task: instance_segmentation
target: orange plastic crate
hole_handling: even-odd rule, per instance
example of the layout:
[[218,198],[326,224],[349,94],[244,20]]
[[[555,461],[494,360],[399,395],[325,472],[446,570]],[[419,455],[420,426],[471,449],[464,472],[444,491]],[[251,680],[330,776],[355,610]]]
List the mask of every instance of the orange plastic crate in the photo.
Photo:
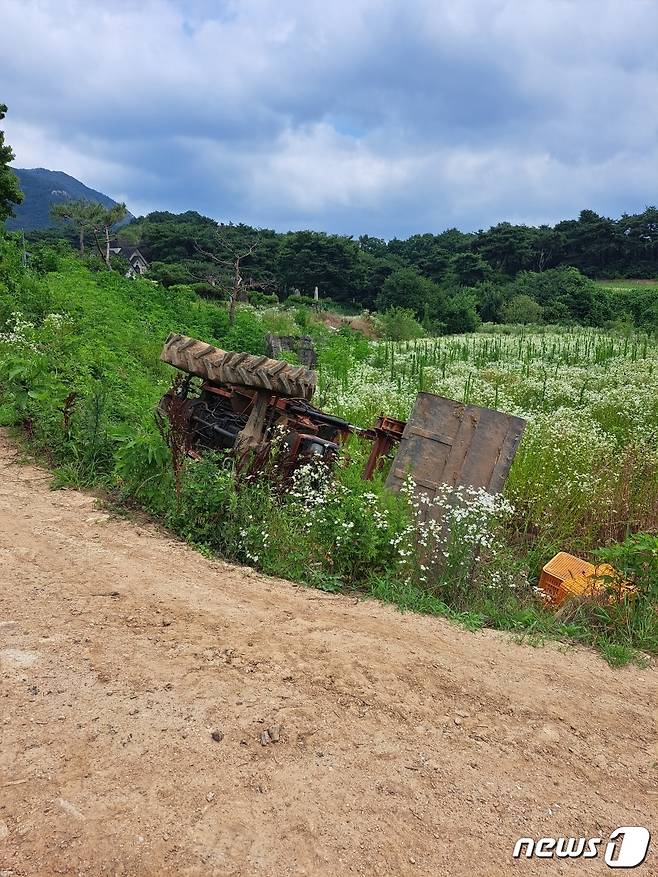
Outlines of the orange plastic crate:
[[569,596],[594,596],[604,591],[609,582],[605,580],[604,576],[616,577],[616,571],[609,564],[602,564],[597,567],[583,559],[561,551],[544,566],[539,581],[539,587],[546,593],[545,602],[557,606],[564,602]]

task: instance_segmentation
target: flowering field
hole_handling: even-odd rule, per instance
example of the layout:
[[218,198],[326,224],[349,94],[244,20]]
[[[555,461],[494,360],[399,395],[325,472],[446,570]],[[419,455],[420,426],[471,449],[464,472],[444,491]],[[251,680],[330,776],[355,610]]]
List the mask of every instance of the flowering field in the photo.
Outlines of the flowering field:
[[323,375],[320,392],[324,406],[359,425],[368,425],[379,411],[406,419],[419,391],[428,391],[464,402],[496,408],[529,421],[505,493],[514,506],[514,524],[517,538],[531,537],[537,555],[546,556],[554,548],[588,552],[613,539],[623,539],[627,532],[658,529],[658,344],[646,336],[615,336],[592,330],[566,329],[554,332],[506,334],[476,334],[394,343],[372,343],[368,357],[351,363],[340,379]]

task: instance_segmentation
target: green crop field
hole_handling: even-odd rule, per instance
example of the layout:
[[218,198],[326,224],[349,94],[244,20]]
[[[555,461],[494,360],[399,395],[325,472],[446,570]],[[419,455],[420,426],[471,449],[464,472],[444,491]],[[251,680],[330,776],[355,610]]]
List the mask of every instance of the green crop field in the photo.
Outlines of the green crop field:
[[506,490],[517,507],[519,530],[539,533],[543,556],[552,548],[590,551],[612,538],[623,538],[627,529],[654,528],[658,525],[656,431],[658,424],[658,346],[645,335],[621,337],[590,330],[565,330],[561,332],[465,335],[398,343],[371,344],[367,358],[346,368],[340,381],[328,375],[321,384],[322,401],[334,411],[363,426],[382,410],[403,419],[409,415],[417,391],[428,391],[461,401],[496,408],[528,419],[528,426]]
[[[23,270],[15,244],[4,240],[0,270],[0,424],[18,428],[36,454],[53,469],[55,483],[99,488],[116,507],[143,507],[199,549],[328,590],[349,590],[395,602],[400,608],[445,615],[473,628],[487,625],[510,629],[527,638],[553,637],[596,645],[613,664],[658,652],[656,604],[658,586],[658,342],[646,332],[561,328],[486,327],[487,331],[398,342],[369,340],[348,328],[331,331],[304,307],[295,312],[242,306],[232,327],[223,305],[201,299],[191,289],[127,280],[113,272],[91,272],[71,255],[55,257],[38,272]],[[211,455],[185,463],[179,480],[174,477],[168,447],[156,425],[152,410],[172,379],[172,370],[158,361],[161,346],[169,331],[179,331],[227,348],[263,353],[266,331],[310,332],[319,350],[317,405],[366,427],[380,411],[406,419],[419,390],[520,415],[529,421],[502,498],[464,489],[457,504],[448,490],[436,498],[449,531],[421,522],[409,491],[394,496],[383,487],[384,473],[365,483],[359,475],[369,447],[355,438],[349,442],[333,474],[301,468],[285,489],[267,473],[249,480],[235,479],[228,460]],[[537,584],[541,567],[560,549],[613,563],[635,588],[627,601],[573,601],[555,613],[544,608]]]
[[605,289],[630,290],[641,288],[648,288],[658,289],[658,279],[654,278],[652,279],[629,279],[601,280],[595,281],[597,285]]

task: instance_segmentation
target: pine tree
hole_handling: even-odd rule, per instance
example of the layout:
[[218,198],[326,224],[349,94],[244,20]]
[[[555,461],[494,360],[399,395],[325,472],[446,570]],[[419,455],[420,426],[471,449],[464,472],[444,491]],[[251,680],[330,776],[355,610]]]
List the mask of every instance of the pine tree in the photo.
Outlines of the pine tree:
[[[13,215],[13,205],[20,203],[24,199],[20,188],[18,178],[8,166],[15,156],[10,146],[4,143],[4,132],[0,129],[0,223]],[[0,103],[0,121],[5,118],[7,106]]]

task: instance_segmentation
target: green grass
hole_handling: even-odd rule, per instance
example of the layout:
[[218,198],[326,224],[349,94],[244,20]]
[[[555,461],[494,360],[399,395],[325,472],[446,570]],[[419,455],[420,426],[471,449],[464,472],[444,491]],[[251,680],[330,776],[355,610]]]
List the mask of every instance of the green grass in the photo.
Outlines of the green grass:
[[636,653],[634,649],[626,644],[612,642],[605,640],[600,640],[597,645],[606,660],[612,667],[621,667],[633,662],[636,657]]
[[594,281],[598,286],[610,289],[618,288],[623,289],[633,289],[649,287],[658,289],[658,278],[648,278],[646,279],[626,279],[600,280]]

